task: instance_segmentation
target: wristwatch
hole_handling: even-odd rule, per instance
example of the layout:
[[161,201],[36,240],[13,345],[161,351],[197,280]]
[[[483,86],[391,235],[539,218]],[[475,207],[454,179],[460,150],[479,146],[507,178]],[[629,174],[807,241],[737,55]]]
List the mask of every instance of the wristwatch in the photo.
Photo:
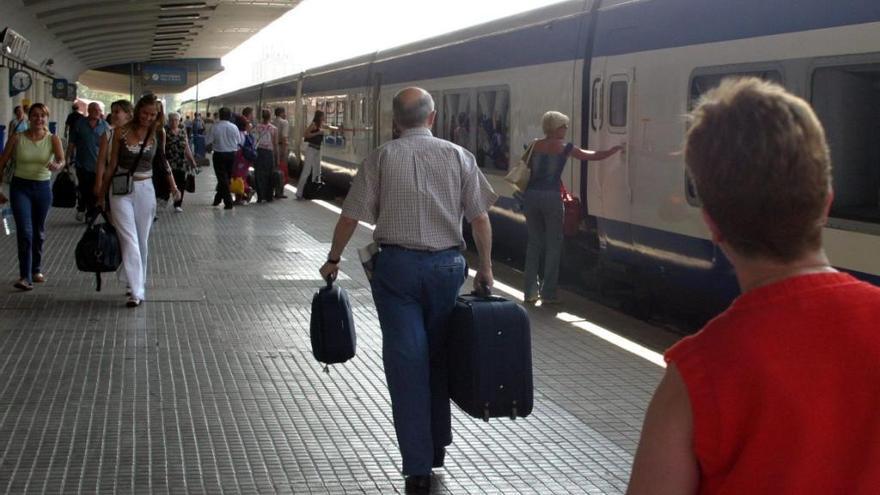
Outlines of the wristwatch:
[[335,265],[340,263],[341,259],[341,258],[332,259],[328,254],[328,256],[326,262],[330,264],[334,264]]

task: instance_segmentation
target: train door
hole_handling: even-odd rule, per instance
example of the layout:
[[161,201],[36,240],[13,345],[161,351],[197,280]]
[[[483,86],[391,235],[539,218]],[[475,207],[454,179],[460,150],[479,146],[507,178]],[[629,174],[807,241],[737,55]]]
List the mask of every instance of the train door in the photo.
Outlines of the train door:
[[617,146],[623,146],[625,151],[600,162],[589,164],[590,215],[596,215],[602,246],[632,246],[632,229],[631,225],[633,194],[632,187],[633,171],[629,148],[633,118],[634,68],[610,68],[606,60],[596,65],[591,82],[591,119],[592,137],[590,147],[594,150],[602,150]]

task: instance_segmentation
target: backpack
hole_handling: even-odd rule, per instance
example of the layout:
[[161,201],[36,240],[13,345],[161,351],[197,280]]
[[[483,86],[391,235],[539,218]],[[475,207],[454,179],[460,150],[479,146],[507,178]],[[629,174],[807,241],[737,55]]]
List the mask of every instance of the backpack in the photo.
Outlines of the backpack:
[[257,158],[257,154],[256,143],[253,137],[249,134],[245,134],[244,142],[241,146],[242,154],[245,160],[249,162],[255,162]]

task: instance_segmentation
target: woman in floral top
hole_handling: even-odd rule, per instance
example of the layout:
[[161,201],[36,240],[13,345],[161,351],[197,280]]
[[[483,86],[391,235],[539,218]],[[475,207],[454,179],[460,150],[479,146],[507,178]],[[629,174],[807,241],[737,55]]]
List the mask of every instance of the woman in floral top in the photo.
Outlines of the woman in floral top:
[[180,193],[180,199],[174,202],[175,212],[183,212],[182,203],[185,190],[186,177],[188,173],[193,172],[196,167],[196,163],[187,141],[185,131],[180,125],[180,115],[177,113],[169,113],[169,126],[167,134],[166,152],[166,156],[171,166],[175,182]]

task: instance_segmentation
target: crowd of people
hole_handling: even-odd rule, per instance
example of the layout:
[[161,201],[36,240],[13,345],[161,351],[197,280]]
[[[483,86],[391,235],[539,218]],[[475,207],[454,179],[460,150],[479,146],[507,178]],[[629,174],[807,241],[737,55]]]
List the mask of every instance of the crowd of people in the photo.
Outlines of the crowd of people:
[[[214,147],[214,162],[218,180],[215,206],[225,200],[228,209],[234,204],[229,194],[229,180],[238,175],[247,186],[235,199],[236,204],[245,204],[255,195],[258,203],[286,197],[283,187],[287,180],[288,125],[283,107],[276,109],[274,122],[270,110],[261,110],[259,123],[252,125],[253,111],[250,107],[235,116],[225,107],[218,112],[218,121],[204,122],[199,114],[182,122],[179,112],[165,113],[162,102],[153,94],[145,94],[134,106],[127,100],[114,101],[107,115],[99,102],[89,103],[83,116],[75,104],[65,123],[66,150],[60,137],[48,132],[49,110],[41,103],[16,106],[14,119],[9,123],[10,135],[0,160],[0,177],[9,182],[9,198],[0,193],[0,203],[11,202],[17,237],[20,272],[14,287],[27,292],[46,280],[42,267],[46,222],[52,202],[52,172],[76,173],[76,222],[92,223],[102,213],[116,226],[122,253],[122,271],[127,285],[126,306],[137,307],[145,300],[149,238],[152,225],[157,219],[157,204],[172,199],[175,212],[182,213],[184,193],[193,183],[199,168],[191,145],[195,136],[204,136]],[[249,142],[256,155],[250,158],[244,148]]]

